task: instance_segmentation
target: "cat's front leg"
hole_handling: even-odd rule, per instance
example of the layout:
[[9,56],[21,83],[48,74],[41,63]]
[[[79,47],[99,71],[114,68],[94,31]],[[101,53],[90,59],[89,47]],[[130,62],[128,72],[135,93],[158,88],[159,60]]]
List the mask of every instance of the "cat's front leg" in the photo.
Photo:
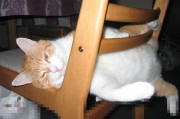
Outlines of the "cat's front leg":
[[161,25],[159,20],[155,20],[151,22],[150,21],[147,25],[153,30],[156,31],[160,29]]
[[154,88],[150,83],[146,82],[138,82],[129,84],[122,86],[117,82],[116,81],[112,76],[106,74],[99,71],[95,73],[92,81],[91,86],[90,92],[98,97],[103,99],[105,100],[112,101],[129,102],[140,100],[149,99],[154,93]]
[[154,93],[154,88],[150,83],[146,82],[134,82],[136,83],[127,84],[123,86],[118,89],[117,89],[116,93],[117,91],[118,95],[116,94],[113,95],[117,95],[117,102],[119,98],[121,102],[122,101],[126,101],[127,102],[132,101],[143,100],[151,98],[151,97]]
[[55,88],[59,89],[60,88],[61,88],[64,78],[64,76],[62,76],[56,80],[53,80],[52,82]]

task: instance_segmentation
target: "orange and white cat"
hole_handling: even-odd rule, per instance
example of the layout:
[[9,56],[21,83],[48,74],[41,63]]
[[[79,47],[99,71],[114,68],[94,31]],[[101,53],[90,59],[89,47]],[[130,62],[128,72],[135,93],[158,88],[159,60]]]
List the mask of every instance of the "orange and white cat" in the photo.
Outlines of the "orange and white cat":
[[[105,54],[102,54],[98,56],[97,62],[91,84],[90,92],[100,98],[111,101],[132,101],[146,99],[150,98],[154,93],[159,96],[166,96],[167,98],[168,110],[170,110],[170,113],[175,114],[178,106],[178,95],[177,90],[175,86],[163,80],[161,74],[161,66],[158,59],[156,55],[157,49],[157,40],[152,39],[151,38],[149,42],[136,48],[133,48],[128,50]],[[73,40],[74,32],[72,32],[64,37],[57,39],[53,41],[46,40],[34,41],[30,39],[24,38],[18,38],[17,41],[18,46],[25,52],[25,59],[24,64],[22,68],[22,72],[13,80],[12,85],[17,86],[24,85],[30,83],[39,88],[47,89],[50,88],[55,88],[59,89],[63,83],[64,76],[68,62],[69,57]],[[103,33],[105,38],[127,37],[131,35],[136,35],[135,31],[136,33],[142,33],[142,30],[148,30],[149,28],[145,26],[138,27],[134,27],[132,28],[128,27],[124,27],[120,30],[111,28],[105,28]]]

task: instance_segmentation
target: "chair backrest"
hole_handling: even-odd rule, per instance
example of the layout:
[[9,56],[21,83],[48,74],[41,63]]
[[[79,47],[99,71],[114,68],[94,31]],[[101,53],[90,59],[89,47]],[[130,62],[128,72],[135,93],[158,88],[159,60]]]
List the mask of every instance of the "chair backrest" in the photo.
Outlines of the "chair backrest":
[[[53,110],[63,119],[82,119],[84,118],[89,119],[91,118],[96,119],[100,119],[98,112],[102,109],[106,107],[112,108],[106,102],[99,105],[91,111],[85,111],[86,102],[89,91],[90,86],[94,68],[98,52],[102,53],[115,51],[135,47],[146,42],[151,37],[152,31],[150,31],[144,34],[133,37],[127,38],[121,41],[117,39],[110,41],[101,40],[102,32],[105,19],[106,20],[122,22],[145,23],[156,19],[159,18],[162,25],[164,17],[169,1],[170,0],[158,0],[155,4],[154,10],[150,10],[133,8],[126,7],[118,5],[111,4],[106,0],[83,0],[79,17],[76,30],[72,48],[62,88],[55,92],[49,92],[45,90],[35,88],[30,84],[25,86],[19,87],[15,87],[11,86],[11,82],[17,74],[16,72],[10,72],[9,74],[10,70],[1,68],[1,72],[3,73],[2,78],[7,79],[0,82],[4,86],[24,96],[25,97]],[[153,35],[158,38],[160,30],[154,33]],[[159,17],[159,9],[162,12]],[[8,76],[10,78],[5,78]],[[116,46],[113,44],[117,44]],[[91,115],[95,114],[95,116]],[[155,8],[160,7],[157,9]]]

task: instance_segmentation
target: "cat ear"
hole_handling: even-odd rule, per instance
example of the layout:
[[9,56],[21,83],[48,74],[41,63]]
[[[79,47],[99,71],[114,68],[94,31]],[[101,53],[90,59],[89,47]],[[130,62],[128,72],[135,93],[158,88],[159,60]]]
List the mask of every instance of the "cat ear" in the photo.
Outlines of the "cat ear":
[[21,49],[22,50],[24,51],[26,55],[30,53],[31,53],[31,51],[35,50],[37,47],[37,42],[27,38],[17,38],[16,41],[17,44]]
[[31,83],[32,83],[32,82],[31,78],[26,74],[28,73],[22,72],[16,77],[15,78],[12,82],[12,86],[20,86],[25,85]]

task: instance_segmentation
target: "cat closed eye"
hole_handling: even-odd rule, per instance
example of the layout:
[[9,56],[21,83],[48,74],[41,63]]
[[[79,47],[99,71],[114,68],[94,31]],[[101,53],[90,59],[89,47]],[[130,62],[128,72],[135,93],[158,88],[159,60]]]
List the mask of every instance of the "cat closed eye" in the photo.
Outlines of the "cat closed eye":
[[40,78],[44,78],[46,74],[46,72],[44,72],[41,76]]
[[48,62],[49,58],[47,54],[45,54],[44,57],[45,61]]

